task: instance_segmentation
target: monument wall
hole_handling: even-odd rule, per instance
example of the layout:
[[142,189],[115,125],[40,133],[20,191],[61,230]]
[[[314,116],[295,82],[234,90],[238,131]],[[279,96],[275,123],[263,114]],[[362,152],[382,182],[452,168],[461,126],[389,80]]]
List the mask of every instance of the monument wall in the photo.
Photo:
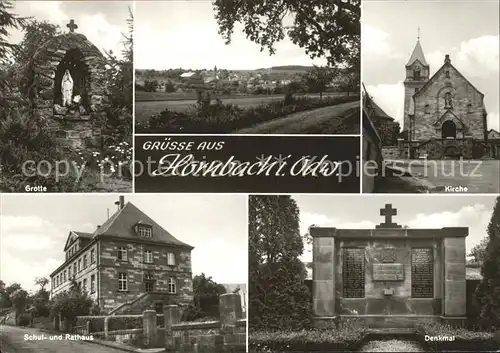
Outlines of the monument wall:
[[371,327],[412,327],[417,319],[429,318],[455,324],[462,325],[466,315],[465,240],[468,232],[467,228],[419,229],[406,229],[395,227],[392,223],[385,229],[383,223],[378,229],[356,229],[312,228],[311,233],[313,240],[313,304],[315,321],[319,326],[324,321],[349,318],[363,318]]

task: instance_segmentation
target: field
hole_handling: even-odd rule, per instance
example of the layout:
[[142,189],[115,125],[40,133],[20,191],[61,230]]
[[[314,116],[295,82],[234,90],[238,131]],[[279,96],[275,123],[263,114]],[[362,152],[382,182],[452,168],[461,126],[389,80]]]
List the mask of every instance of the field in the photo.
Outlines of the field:
[[[152,115],[167,109],[178,112],[184,112],[197,103],[195,94],[181,93],[172,93],[158,92],[152,93],[136,91],[135,114],[136,121],[142,121],[147,119]],[[233,104],[238,106],[243,109],[257,106],[261,104],[284,99],[284,94],[278,95],[243,95],[221,96],[212,96],[212,98],[219,98],[226,104]],[[324,97],[337,97],[347,95],[347,93],[324,93]],[[302,95],[296,94],[297,97],[314,97],[318,98],[320,94],[308,94]]]
[[285,117],[258,124],[252,127],[234,131],[234,133],[241,134],[265,134],[269,133],[282,134],[294,134],[298,133],[307,134],[321,134],[336,133],[355,134],[359,133],[360,111],[359,107],[360,103],[358,100],[354,102],[344,103],[338,105],[320,108],[308,111],[291,114]]

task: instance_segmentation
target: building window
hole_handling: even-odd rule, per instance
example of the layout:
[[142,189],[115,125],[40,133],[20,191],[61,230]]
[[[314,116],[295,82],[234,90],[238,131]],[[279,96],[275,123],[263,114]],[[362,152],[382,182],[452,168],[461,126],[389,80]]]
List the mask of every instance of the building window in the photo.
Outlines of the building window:
[[67,276],[66,278],[67,274],[66,270],[64,270],[63,275],[63,281],[66,282],[67,278]]
[[123,247],[119,247],[118,250],[118,260],[125,261],[127,261],[127,248]]
[[144,279],[147,280],[154,280],[154,277],[152,272],[145,272],[144,275]]
[[176,292],[176,283],[174,278],[168,278],[167,282],[168,288],[168,293],[175,294]]
[[71,279],[72,274],[71,270],[71,266],[69,266],[68,269],[68,279]]
[[468,104],[467,109],[468,107],[468,113],[471,113],[472,111],[472,104]]
[[420,68],[418,67],[417,66],[414,70],[413,75],[414,80],[419,81],[421,79],[420,72]]
[[158,302],[156,303],[155,303],[154,307],[156,312],[158,313],[156,314],[163,314],[163,303],[159,302]]
[[85,292],[86,294],[87,290],[87,279],[83,279],[83,292]]
[[78,272],[81,272],[82,268],[82,267],[81,264],[82,266],[82,261],[80,258],[78,261]]
[[141,237],[148,237],[148,238],[152,237],[152,228],[148,226],[138,226],[138,232]]
[[95,274],[91,275],[91,293],[95,293],[95,286],[96,282],[95,279],[95,275],[93,275]]
[[75,277],[77,273],[77,266],[76,261],[73,265],[73,273]]
[[167,265],[171,265],[172,266],[176,264],[175,258],[175,254],[173,253],[167,253]]
[[153,292],[154,290],[154,282],[145,282],[145,291],[148,292]]
[[83,267],[84,269],[87,268],[87,255],[84,255],[83,260]]
[[81,291],[82,287],[82,281],[79,281],[78,284],[78,289],[80,289]]
[[128,290],[127,275],[126,273],[120,272],[118,278],[118,290],[121,291],[126,291]]
[[144,257],[143,259],[144,263],[153,263],[153,258],[152,251],[150,250],[145,250],[144,253]]
[[95,251],[93,248],[90,253],[91,261],[90,259],[91,263],[91,264],[95,263]]
[[446,78],[450,78],[450,74],[449,70],[446,70],[445,73]]
[[56,276],[55,279],[55,287],[58,287],[59,283],[58,285],[58,276]]

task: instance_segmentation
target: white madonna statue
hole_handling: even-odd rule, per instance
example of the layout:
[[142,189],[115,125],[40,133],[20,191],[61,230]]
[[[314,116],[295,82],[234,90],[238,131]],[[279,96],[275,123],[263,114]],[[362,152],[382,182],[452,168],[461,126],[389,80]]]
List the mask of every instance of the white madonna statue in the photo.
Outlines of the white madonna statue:
[[72,102],[73,88],[73,80],[70,73],[68,69],[67,68],[61,82],[62,102],[62,106],[70,106]]

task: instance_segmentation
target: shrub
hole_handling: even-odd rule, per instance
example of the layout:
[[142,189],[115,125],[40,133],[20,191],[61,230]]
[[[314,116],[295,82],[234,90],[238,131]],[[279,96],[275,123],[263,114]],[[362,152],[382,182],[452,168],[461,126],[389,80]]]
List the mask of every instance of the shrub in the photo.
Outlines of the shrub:
[[143,320],[142,316],[138,317],[116,317],[110,316],[108,320],[108,330],[111,331],[122,330],[142,328],[143,324]]
[[18,318],[18,324],[19,326],[23,326],[25,327],[30,325],[31,321],[31,316],[30,314],[22,313],[24,314],[20,314],[20,315]]
[[84,326],[86,325],[89,320],[90,322],[90,331],[93,332],[104,332],[104,317],[98,317],[86,316],[84,317],[78,317],[76,321],[76,326]]
[[305,97],[297,98],[290,93],[282,100],[259,105],[255,107],[244,109],[232,104],[225,104],[219,99],[212,103],[209,93],[198,92],[198,103],[185,113],[172,112],[167,109],[145,121],[138,123],[135,132],[142,133],[229,133],[238,129],[244,128],[299,112],[345,103],[358,100],[359,96],[343,97],[325,97],[321,100],[314,98]]

